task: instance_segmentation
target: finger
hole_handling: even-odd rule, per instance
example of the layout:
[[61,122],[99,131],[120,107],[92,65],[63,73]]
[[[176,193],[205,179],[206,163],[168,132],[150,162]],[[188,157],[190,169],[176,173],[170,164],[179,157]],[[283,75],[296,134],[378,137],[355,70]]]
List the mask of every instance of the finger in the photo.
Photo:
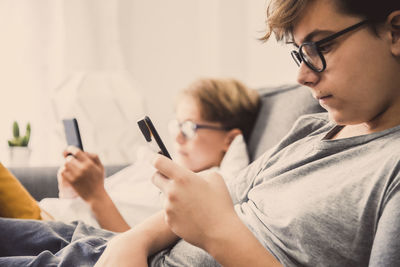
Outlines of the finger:
[[162,174],[168,178],[176,180],[182,179],[186,177],[191,177],[195,174],[193,172],[175,163],[170,159],[162,155],[158,154],[156,154],[153,159],[153,166]]
[[72,174],[70,170],[64,167],[65,168],[60,168],[59,171],[59,175],[65,180],[69,182],[73,181],[75,176]]
[[210,183],[221,184],[221,183],[225,184],[224,178],[223,177],[220,173],[213,171],[208,171],[210,172],[202,173],[200,176],[206,181]]
[[165,193],[167,187],[170,181],[169,179],[160,173],[158,172],[156,172],[152,177],[152,183],[157,187],[164,193]]
[[92,161],[97,165],[102,165],[102,164],[98,155],[93,153],[85,152]]
[[61,175],[61,174],[65,169],[65,165],[61,165],[57,172],[57,175]]
[[74,157],[70,155],[69,157],[68,155],[64,164],[64,167],[65,171],[70,173],[71,175],[76,176],[79,174],[80,169],[82,169],[82,163],[79,161]]
[[68,146],[66,150],[67,155],[70,154],[80,161],[84,161],[88,160],[88,156],[81,150],[78,148],[74,146]]

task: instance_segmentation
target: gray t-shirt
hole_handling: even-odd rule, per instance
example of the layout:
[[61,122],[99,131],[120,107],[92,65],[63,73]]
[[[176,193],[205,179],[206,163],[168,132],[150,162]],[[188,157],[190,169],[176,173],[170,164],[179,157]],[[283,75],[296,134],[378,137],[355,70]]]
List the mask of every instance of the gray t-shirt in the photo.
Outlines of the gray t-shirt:
[[[239,175],[229,187],[238,215],[263,245],[285,266],[400,266],[400,173],[400,150],[400,126],[373,134],[335,140],[329,140],[325,138],[340,128],[328,120],[327,114],[317,114],[302,117],[296,123],[290,132],[278,145],[267,152]],[[170,250],[164,251],[155,256],[151,266],[219,266],[206,252],[181,241]]]

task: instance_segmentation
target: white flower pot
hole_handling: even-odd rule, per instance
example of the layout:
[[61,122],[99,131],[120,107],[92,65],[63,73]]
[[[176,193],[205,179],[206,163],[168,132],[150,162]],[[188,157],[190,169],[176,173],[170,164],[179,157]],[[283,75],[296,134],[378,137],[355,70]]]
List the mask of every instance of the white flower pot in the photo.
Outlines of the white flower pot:
[[11,166],[28,166],[31,152],[31,149],[28,147],[9,147],[9,161]]

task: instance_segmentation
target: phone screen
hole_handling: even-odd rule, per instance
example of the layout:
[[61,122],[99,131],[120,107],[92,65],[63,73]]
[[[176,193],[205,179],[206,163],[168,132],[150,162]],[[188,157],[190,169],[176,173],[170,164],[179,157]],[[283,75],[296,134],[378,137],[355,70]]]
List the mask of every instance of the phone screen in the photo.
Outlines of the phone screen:
[[74,118],[70,119],[63,119],[63,122],[67,144],[73,146],[77,147],[83,151],[83,147],[82,143],[79,129],[77,120]]
[[153,138],[156,142],[159,149],[159,153],[171,159],[171,157],[160,137],[151,120],[148,116],[146,116],[141,120],[137,122],[139,127],[147,142],[152,142]]

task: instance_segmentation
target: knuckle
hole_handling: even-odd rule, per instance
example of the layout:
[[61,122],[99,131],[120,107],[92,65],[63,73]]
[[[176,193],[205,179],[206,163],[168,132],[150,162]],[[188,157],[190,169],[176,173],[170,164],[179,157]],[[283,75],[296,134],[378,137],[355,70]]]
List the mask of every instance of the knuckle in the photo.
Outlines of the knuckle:
[[67,168],[60,168],[59,171],[60,174],[64,176],[65,176],[65,175],[67,172]]
[[153,174],[151,178],[151,182],[156,185],[157,183],[157,179],[159,174],[157,173],[159,172],[157,172]]
[[75,149],[74,154],[74,155],[80,157],[78,156],[83,156],[84,152],[83,151],[79,149]]
[[157,170],[158,169],[162,167],[163,157],[161,155],[157,154],[156,156],[155,154],[154,161],[154,166]]
[[167,225],[170,225],[171,224],[171,220],[169,216],[169,215],[165,209],[164,214],[164,220]]
[[187,177],[181,176],[176,176],[174,180],[175,183],[181,186],[184,186],[188,184],[188,180]]
[[82,165],[81,172],[82,170],[82,174],[84,174],[90,171],[93,166],[93,163],[90,161],[85,161]]
[[166,193],[166,197],[168,202],[171,203],[176,202],[178,199],[178,197],[175,191],[176,190],[170,189],[172,188],[167,188]]
[[168,220],[171,220],[172,217],[174,212],[172,206],[169,204],[167,204],[165,208],[165,215]]
[[58,175],[60,175],[66,172],[64,171],[66,170],[64,165],[63,165],[58,169],[57,174]]
[[64,164],[64,167],[62,171],[64,172],[69,169],[71,168],[72,163],[70,161],[66,161]]

